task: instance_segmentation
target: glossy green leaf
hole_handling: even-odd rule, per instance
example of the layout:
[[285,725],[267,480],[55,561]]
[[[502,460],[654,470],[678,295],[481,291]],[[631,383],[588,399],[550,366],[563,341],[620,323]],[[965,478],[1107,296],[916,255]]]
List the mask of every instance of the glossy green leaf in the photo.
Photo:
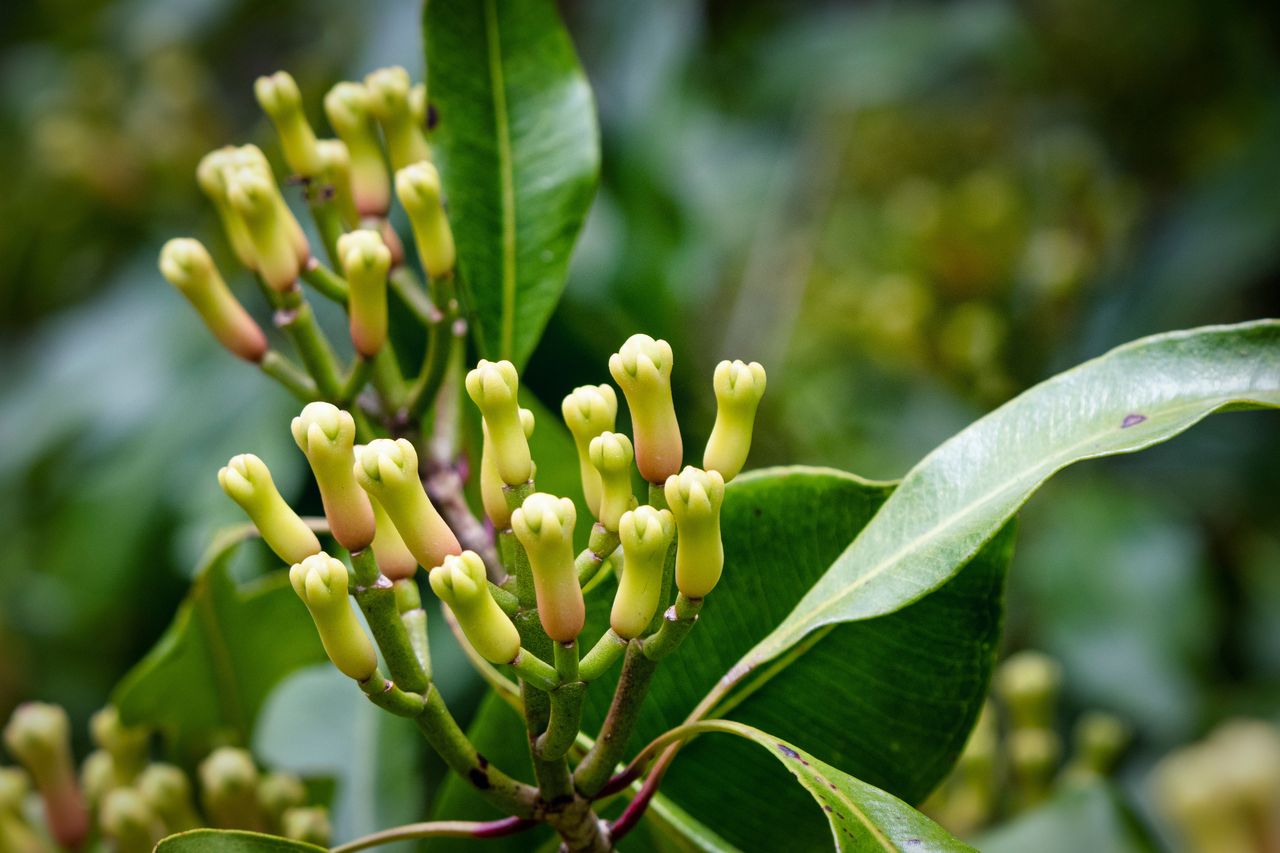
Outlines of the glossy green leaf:
[[326,849],[315,845],[251,832],[231,830],[199,829],[173,835],[163,840],[156,846],[156,853],[315,853]]
[[1149,834],[1117,791],[1108,783],[1101,782],[1065,789],[1037,808],[982,836],[977,842],[983,853],[1022,853],[1033,850],[1039,853],[1074,853],[1083,849],[1095,853],[1148,853],[1157,849]]
[[309,616],[291,588],[285,572],[273,572],[240,588],[229,573],[229,563],[235,547],[251,534],[251,528],[240,527],[220,535],[208,551],[185,601],[159,643],[121,680],[112,697],[126,723],[152,725],[165,732],[180,751],[199,750],[228,735],[245,744],[267,695],[288,673],[326,658]]
[[895,612],[945,583],[1005,524],[1043,481],[1062,468],[1080,460],[1136,451],[1171,438],[1219,409],[1280,406],[1280,321],[1261,321],[1165,334],[1138,340],[1035,386],[950,439],[919,463],[904,479],[896,492],[779,627],[749,652],[735,668],[732,682],[790,649],[821,627]]
[[425,16],[427,63],[431,102],[437,122],[432,140],[442,173],[458,254],[461,292],[481,355],[491,358],[509,358],[521,366],[533,350],[563,290],[572,248],[592,199],[599,174],[599,136],[591,91],[568,35],[551,0],[429,0]]
[[[688,733],[723,732],[737,735],[755,743],[784,766],[825,813],[834,849],[843,851],[973,851],[971,847],[950,835],[947,831],[903,801],[821,761],[786,741],[753,727],[726,720],[710,720],[684,727]],[[779,822],[789,826],[795,815],[782,814],[776,817]],[[809,849],[803,845],[794,842],[788,849]],[[759,847],[755,849],[785,849],[773,847]]]

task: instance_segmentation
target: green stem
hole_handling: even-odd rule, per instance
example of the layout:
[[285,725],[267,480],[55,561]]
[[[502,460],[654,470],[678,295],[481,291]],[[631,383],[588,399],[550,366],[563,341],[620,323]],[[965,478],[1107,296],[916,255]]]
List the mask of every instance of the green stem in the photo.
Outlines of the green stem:
[[410,578],[397,580],[393,583],[397,606],[409,637],[413,650],[428,681],[432,679],[432,670],[429,647],[428,621],[427,612],[421,607],[421,597],[416,581]]
[[549,762],[564,758],[574,744],[580,728],[582,712],[587,685],[579,680],[560,685],[549,694],[550,704],[550,715],[546,730],[538,736],[535,745],[535,752],[544,761]]
[[606,560],[619,546],[619,534],[615,531],[611,532],[598,522],[592,528],[588,546],[578,556],[575,561],[575,567],[580,586],[585,587],[595,576]]
[[658,665],[657,661],[652,660],[645,655],[639,641],[632,641],[628,646],[618,684],[609,710],[594,744],[580,763],[574,774],[575,787],[584,797],[591,798],[600,791],[613,773],[615,767],[625,753],[626,745],[635,727],[643,701]]
[[628,647],[628,641],[620,636],[611,629],[604,633],[588,653],[582,659],[579,670],[579,678],[585,682],[595,681],[611,668],[613,664]]
[[[327,185],[307,185],[306,195],[310,210],[330,262],[335,267],[341,266],[337,249],[337,242],[345,229],[334,199],[334,187]],[[340,302],[345,305],[345,296]]]
[[642,641],[642,648],[646,657],[656,662],[668,656],[677,649],[694,625],[705,600],[688,598],[681,593],[677,597],[676,603],[663,614],[663,622],[658,631]]
[[340,405],[344,407],[350,406],[368,382],[373,372],[373,361],[358,354],[344,382],[340,394]]
[[579,648],[576,639],[569,643],[555,643],[553,647],[554,667],[559,681],[563,683],[578,681],[579,657]]
[[310,402],[317,399],[318,393],[315,382],[298,366],[284,354],[274,350],[268,350],[258,364],[262,372],[274,379],[301,401]]
[[440,312],[425,293],[412,271],[402,265],[390,271],[388,282],[390,288],[401,300],[420,323],[429,327],[438,322],[441,316]]
[[384,403],[388,414],[396,421],[405,420],[407,393],[405,381],[390,341],[388,340],[372,361],[372,381]]
[[319,262],[316,258],[312,257],[303,267],[301,274],[302,279],[312,286],[318,293],[345,308],[348,304],[349,292],[349,287],[346,281],[332,270]]
[[[510,570],[516,579],[516,594],[521,607],[527,609],[536,608],[536,592],[534,587],[532,571],[525,548],[513,537],[513,558]],[[509,508],[513,511],[521,507],[525,499],[535,491],[534,481],[529,482],[516,486],[504,486],[503,491]]]
[[491,581],[488,582],[491,595],[502,610],[509,616],[513,616],[519,611],[520,607],[518,598],[512,593]]
[[414,718],[421,714],[425,707],[425,699],[421,694],[403,691],[392,681],[385,678],[380,671],[375,671],[373,675],[364,681],[359,682],[359,686],[374,705],[398,716]]
[[425,691],[430,681],[398,608],[396,592],[390,580],[380,574],[371,549],[367,548],[351,556],[357,582],[353,595],[365,616],[375,640],[385,659],[391,677],[397,685],[409,691],[420,692]]
[[280,296],[280,307],[274,318],[275,324],[289,337],[324,399],[337,400],[341,387],[336,360],[331,348],[315,320],[313,310],[297,286]]
[[[646,633],[652,633],[659,630],[662,626],[664,613],[671,598],[671,592],[674,585],[675,562],[678,539],[678,531],[673,537],[664,562],[663,574],[659,596],[659,607],[648,627]],[[663,485],[650,483],[649,488],[649,505],[657,509],[669,509]]]
[[560,686],[561,682],[556,669],[523,647],[510,664],[525,682],[545,692],[550,692]]

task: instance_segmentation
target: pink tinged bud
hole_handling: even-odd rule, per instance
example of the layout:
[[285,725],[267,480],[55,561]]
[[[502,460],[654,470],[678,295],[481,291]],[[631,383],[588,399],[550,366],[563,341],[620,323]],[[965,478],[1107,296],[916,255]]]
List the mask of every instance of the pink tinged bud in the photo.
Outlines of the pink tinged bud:
[[331,192],[343,222],[352,229],[359,224],[361,216],[355,204],[352,180],[350,155],[346,145],[341,140],[331,139],[317,140],[317,152],[321,162],[320,188],[314,188],[312,192]]
[[456,261],[456,249],[450,225],[445,212],[439,172],[431,162],[424,160],[407,166],[396,173],[396,192],[408,215],[423,266],[432,279],[452,274]]
[[[486,423],[481,420],[483,438],[480,474],[481,498],[486,514],[498,531],[510,529],[511,510],[507,502],[503,481],[498,471],[493,444]],[[526,438],[531,437],[534,427],[534,416],[532,410],[521,408],[519,414]]]
[[386,140],[392,168],[397,171],[412,163],[430,159],[430,150],[427,144],[423,125],[415,120],[414,111],[411,101],[411,82],[407,71],[400,66],[376,70],[365,77],[364,86],[369,95],[368,108],[381,126]]
[[430,572],[429,579],[433,590],[440,599],[450,607],[470,644],[485,659],[496,664],[511,663],[520,651],[521,641],[516,627],[494,600],[487,581],[485,566],[481,558],[473,552],[465,551],[460,555],[447,557],[443,564]]
[[369,109],[369,93],[362,84],[350,82],[341,82],[334,86],[325,97],[325,111],[336,135],[345,143],[350,156],[352,193],[356,209],[361,217],[384,217],[389,207],[390,199],[390,179],[374,121]]
[[376,522],[376,531],[372,546],[381,573],[393,581],[412,578],[418,570],[418,562],[408,549],[394,525],[376,500],[371,500]]
[[724,496],[724,480],[717,471],[705,471],[689,466],[666,480],[664,494],[676,523],[678,532],[675,573],[677,588],[688,598],[703,598],[712,591],[721,576],[724,560],[720,523],[720,511]]
[[348,306],[350,331],[355,350],[368,359],[378,354],[386,341],[388,321],[387,298],[387,278],[391,263],[391,253],[375,230],[360,230],[345,234],[338,239],[337,249],[344,273],[350,287]]
[[527,553],[533,574],[539,618],[548,636],[557,642],[568,643],[577,638],[585,623],[585,606],[574,563],[573,531],[576,520],[576,510],[571,500],[542,493],[536,493],[526,498],[522,506],[512,514],[512,530]]
[[525,431],[519,413],[518,394],[519,384],[517,371],[510,361],[491,362],[483,359],[467,375],[465,382],[467,392],[482,414],[491,442],[494,463],[501,479],[507,486],[516,486],[528,482],[532,476],[532,460]]
[[766,378],[764,368],[757,362],[722,361],[715,370],[713,383],[717,400],[717,417],[704,453],[704,469],[718,471],[727,482],[736,477],[744,465],[750,449],[757,407],[765,391]]
[[309,250],[299,253],[294,231],[302,232],[286,205],[273,180],[254,169],[242,168],[228,175],[228,198],[232,206],[244,220],[254,249],[257,270],[267,285],[278,291],[289,290],[298,279],[302,266],[309,258]]
[[219,482],[223,489],[246,513],[254,523],[266,544],[287,564],[296,563],[321,550],[319,541],[315,534],[287,503],[277,489],[267,467],[260,458],[252,454],[242,454],[232,458],[218,473]]
[[89,815],[77,781],[70,746],[70,725],[65,711],[60,706],[32,702],[17,706],[4,730],[3,739],[8,752],[23,764],[34,780],[42,798],[46,820],[50,833],[60,845],[77,848],[89,832]]
[[578,456],[581,478],[586,502],[593,515],[599,518],[601,493],[600,475],[590,461],[589,450],[591,440],[602,433],[614,431],[617,409],[617,398],[612,386],[602,384],[597,386],[582,386],[574,389],[562,402],[562,416],[573,437]]
[[355,422],[350,414],[327,402],[312,402],[291,422],[291,433],[300,450],[306,455],[320,491],[325,513],[332,534],[339,543],[353,553],[368,547],[375,537],[375,519],[369,497],[357,484],[353,472],[355,460],[354,456]]
[[418,457],[413,445],[405,439],[376,439],[366,446],[356,446],[355,479],[383,509],[391,520],[408,550],[423,567],[428,568],[441,564],[447,555],[461,553],[461,547],[455,535],[431,503],[419,478]]
[[642,506],[623,514],[619,526],[620,539],[623,551],[623,569],[611,612],[611,628],[625,640],[642,635],[659,607],[664,567],[668,550],[675,533],[675,524],[671,512],[647,506]]
[[316,137],[303,111],[301,94],[295,81],[287,72],[281,71],[271,75],[257,78],[254,87],[256,99],[275,127],[280,139],[286,162],[295,174],[310,178],[318,176],[322,170],[321,160],[316,147]]
[[658,485],[680,470],[683,449],[679,426],[674,409],[670,381],[673,358],[671,347],[666,341],[654,339],[644,334],[637,334],[629,338],[609,362],[610,372],[626,397],[632,419],[636,464],[646,481]]
[[165,278],[187,298],[217,340],[232,353],[252,363],[259,362],[267,350],[267,340],[263,331],[230,291],[204,246],[194,239],[177,238],[166,242],[160,256],[160,269]]

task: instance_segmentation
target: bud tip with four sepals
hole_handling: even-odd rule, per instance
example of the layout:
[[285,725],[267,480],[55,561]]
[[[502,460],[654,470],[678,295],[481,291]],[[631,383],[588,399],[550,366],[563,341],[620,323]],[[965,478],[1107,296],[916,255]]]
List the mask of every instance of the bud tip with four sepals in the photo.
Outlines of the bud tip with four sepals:
[[467,375],[465,383],[468,394],[479,409],[485,422],[494,452],[494,464],[505,485],[516,486],[528,482],[532,476],[532,460],[527,439],[519,413],[518,395],[519,383],[517,371],[510,361],[493,362],[482,359]]
[[489,588],[483,560],[471,550],[448,556],[441,565],[430,572],[429,578],[432,589],[441,600],[450,607],[469,642],[482,657],[494,664],[506,664],[515,659],[521,644],[519,633],[511,620],[496,603]]
[[254,523],[266,544],[286,563],[292,564],[320,551],[320,543],[315,534],[287,503],[276,488],[268,468],[260,458],[252,454],[240,454],[232,458],[218,473],[218,480],[225,493],[239,504]]
[[589,448],[591,440],[602,433],[611,431],[615,428],[617,409],[617,397],[611,385],[603,384],[596,386],[587,385],[576,388],[562,400],[561,410],[564,421],[573,436],[577,453],[585,500],[590,511],[598,518],[600,510],[600,477],[589,457]]
[[665,341],[654,339],[645,334],[637,334],[630,337],[609,360],[609,370],[626,397],[632,420],[636,462],[644,480],[658,485],[680,470],[683,451],[681,436],[672,398],[670,378],[673,361],[671,346]]
[[720,526],[720,511],[724,496],[724,480],[718,472],[687,466],[677,475],[668,478],[664,487],[664,495],[677,524],[676,585],[687,598],[698,599],[708,595],[718,582],[723,568],[724,557]]
[[544,493],[536,493],[529,496],[512,514],[512,530],[527,552],[533,575],[539,617],[548,636],[560,643],[571,643],[581,631],[585,620],[585,606],[574,563],[573,532],[576,519],[576,510],[571,500]]
[[376,356],[386,342],[388,322],[387,297],[387,278],[392,259],[391,254],[378,232],[373,230],[357,230],[343,235],[338,239],[337,250],[344,274],[350,286],[348,305],[350,334],[356,351],[368,359]]
[[634,454],[631,442],[623,433],[605,432],[591,439],[588,450],[590,461],[600,480],[601,485],[598,520],[609,532],[616,532],[623,514],[636,504],[631,485],[631,473]]
[[447,555],[461,553],[461,547],[455,535],[429,500],[419,477],[417,451],[407,439],[376,439],[367,445],[356,447],[354,471],[357,482],[386,512],[408,550],[423,567],[429,568],[440,564]]
[[260,362],[268,347],[266,336],[261,328],[230,291],[205,247],[199,241],[188,238],[175,238],[168,241],[161,250],[159,267],[166,280],[188,299],[210,331],[223,346],[237,356],[254,363]]
[[675,523],[671,511],[646,506],[642,506],[622,514],[619,526],[620,541],[623,552],[623,569],[611,611],[611,628],[624,639],[631,639],[642,634],[652,619],[659,605],[666,556],[675,532]]
[[285,71],[279,71],[274,74],[258,77],[254,85],[255,98],[277,130],[287,163],[295,174],[308,178],[315,178],[323,171],[316,144],[317,140],[303,110],[301,93],[294,78]]
[[456,249],[451,228],[444,209],[440,176],[436,168],[431,162],[424,160],[409,165],[397,171],[395,179],[396,193],[408,215],[424,268],[432,279],[444,277],[452,272],[456,262]]
[[347,676],[358,681],[364,681],[373,674],[377,666],[377,658],[369,638],[356,618],[348,593],[348,573],[345,564],[321,551],[290,567],[289,575],[291,584],[310,612],[326,652],[335,666]]
[[368,546],[375,537],[375,519],[368,494],[356,483],[354,472],[354,444],[356,429],[354,419],[350,413],[327,402],[317,401],[307,404],[291,424],[291,432],[295,442],[306,457],[318,486],[331,533],[338,542],[350,551],[357,552]]
[[717,417],[704,453],[703,468],[718,471],[728,483],[743,469],[750,449],[757,407],[765,391],[766,377],[764,368],[758,362],[722,361],[716,368],[713,382],[717,403]]

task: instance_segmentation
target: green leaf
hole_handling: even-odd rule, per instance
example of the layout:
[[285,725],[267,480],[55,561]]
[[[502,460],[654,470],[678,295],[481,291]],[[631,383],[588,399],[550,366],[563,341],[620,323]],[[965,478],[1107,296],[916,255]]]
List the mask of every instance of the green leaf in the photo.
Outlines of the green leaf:
[[442,172],[458,253],[461,293],[482,356],[508,359],[521,366],[531,354],[563,290],[571,251],[593,197],[599,174],[599,135],[591,91],[553,0],[429,0],[425,15],[427,63],[432,105],[438,122],[432,139]]
[[1280,321],[1263,321],[1158,335],[1132,342],[1038,385],[973,424],[932,452],[905,477],[897,491],[784,621],[740,661],[724,691],[759,666],[780,655],[823,626],[889,614],[917,600],[947,581],[983,547],[1047,478],[1060,469],[1080,460],[1140,450],[1179,434],[1213,412],[1226,409],[1280,406]]
[[977,843],[985,853],[1020,853],[1032,850],[1042,853],[1074,853],[1083,849],[1096,853],[1144,853],[1158,849],[1147,832],[1115,789],[1108,783],[1101,782],[1066,789],[1039,807],[984,835]]
[[156,853],[313,853],[326,849],[315,845],[251,832],[232,830],[198,829],[170,836],[159,843],[156,848]]
[[299,667],[325,660],[324,652],[307,612],[290,587],[286,572],[274,572],[240,588],[229,574],[230,559],[237,546],[252,533],[252,527],[240,527],[220,535],[207,552],[192,587],[169,628],[146,657],[128,673],[114,691],[113,700],[127,724],[148,724],[163,730],[180,753],[197,756],[212,742],[228,734],[245,744],[267,695],[282,678]]
[[[681,728],[685,733],[722,732],[738,735],[759,745],[797,779],[826,815],[835,849],[842,851],[973,851],[970,847],[952,836],[944,829],[906,803],[827,764],[789,743],[756,728],[727,720],[708,720]],[[795,815],[779,815],[779,823],[790,824]]]

